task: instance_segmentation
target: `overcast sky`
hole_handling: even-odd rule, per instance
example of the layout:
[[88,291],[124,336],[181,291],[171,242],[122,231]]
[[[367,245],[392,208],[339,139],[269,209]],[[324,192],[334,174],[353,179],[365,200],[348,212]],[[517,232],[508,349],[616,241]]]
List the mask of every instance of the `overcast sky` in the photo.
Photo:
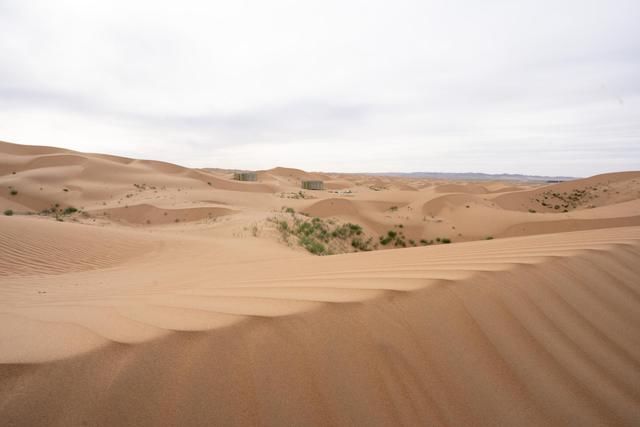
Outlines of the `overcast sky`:
[[0,140],[164,160],[188,166],[259,169],[282,165],[322,171],[472,171],[584,176],[607,171],[640,169],[640,0],[403,1],[264,0],[228,1],[74,1],[0,0]]

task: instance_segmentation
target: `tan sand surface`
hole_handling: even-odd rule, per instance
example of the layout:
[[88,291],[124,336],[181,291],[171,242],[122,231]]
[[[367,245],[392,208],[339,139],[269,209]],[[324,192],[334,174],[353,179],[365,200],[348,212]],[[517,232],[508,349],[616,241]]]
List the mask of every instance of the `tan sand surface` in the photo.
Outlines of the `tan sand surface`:
[[[640,417],[640,171],[609,174],[558,184],[438,181],[307,172],[285,167],[259,172],[257,182],[234,182],[232,170],[189,169],[167,163],[0,142],[0,208],[14,213],[0,216],[0,417],[3,425],[452,425],[636,425]],[[390,230],[401,232],[417,247],[378,246],[361,252],[348,245],[343,254],[315,257],[278,231],[278,220],[309,221],[314,217],[337,224],[354,223],[376,242]],[[325,191],[300,191],[300,179],[321,179],[330,184]],[[438,244],[434,239],[448,237],[454,244]]]

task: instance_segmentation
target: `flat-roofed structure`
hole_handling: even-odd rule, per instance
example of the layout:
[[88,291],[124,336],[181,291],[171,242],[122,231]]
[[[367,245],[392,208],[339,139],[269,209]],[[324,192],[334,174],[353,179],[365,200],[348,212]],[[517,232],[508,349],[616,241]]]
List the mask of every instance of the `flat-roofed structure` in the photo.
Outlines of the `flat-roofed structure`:
[[257,174],[254,172],[237,172],[235,173],[234,174],[234,180],[243,181],[257,181]]
[[324,190],[324,183],[323,181],[315,180],[304,180],[306,181],[302,181],[302,187],[303,189],[312,190]]

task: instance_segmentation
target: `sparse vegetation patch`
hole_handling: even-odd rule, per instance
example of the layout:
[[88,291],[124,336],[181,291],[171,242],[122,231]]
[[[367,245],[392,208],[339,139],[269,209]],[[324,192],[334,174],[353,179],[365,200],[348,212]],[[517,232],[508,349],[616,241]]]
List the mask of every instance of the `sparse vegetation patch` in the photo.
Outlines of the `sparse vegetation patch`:
[[312,196],[301,190],[301,191],[296,192],[280,193],[279,196],[280,198],[295,199],[312,199],[316,198]]
[[[604,188],[604,184],[597,184],[597,185],[578,188],[563,192],[548,190],[537,195],[537,197],[530,200],[545,208],[554,211],[568,212],[583,207],[591,207],[593,201],[600,197],[596,192],[601,191],[606,194],[610,189]],[[527,210],[531,213],[535,213],[536,209],[532,209]]]
[[373,239],[364,235],[363,229],[360,225],[351,223],[339,223],[331,219],[324,219],[317,217],[310,218],[296,213],[292,208],[283,208],[282,212],[287,216],[280,214],[269,219],[275,226],[282,240],[289,244],[296,243],[311,253],[317,255],[326,255],[359,251],[369,251],[375,248],[372,244]]
[[53,217],[59,221],[63,221],[63,217],[68,217],[80,211],[86,218],[89,215],[85,213],[87,212],[82,212],[76,208],[72,206],[68,206],[64,209],[60,207],[59,203],[56,203],[47,209],[42,210],[39,214],[43,216],[49,216]]

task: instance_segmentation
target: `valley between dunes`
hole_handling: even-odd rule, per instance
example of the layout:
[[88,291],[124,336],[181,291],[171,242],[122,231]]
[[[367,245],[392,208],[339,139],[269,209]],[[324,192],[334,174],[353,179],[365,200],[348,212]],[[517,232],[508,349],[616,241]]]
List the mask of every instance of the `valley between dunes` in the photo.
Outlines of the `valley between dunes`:
[[[382,425],[636,425],[640,417],[640,172],[621,172],[561,183],[456,182],[361,175],[311,173],[282,167],[258,172],[256,182],[233,181],[233,171],[185,168],[167,163],[0,142],[0,252],[0,416],[3,425]],[[318,240],[324,256],[313,256],[297,228],[305,223],[330,232]],[[323,180],[325,191],[300,191],[301,179]]]

